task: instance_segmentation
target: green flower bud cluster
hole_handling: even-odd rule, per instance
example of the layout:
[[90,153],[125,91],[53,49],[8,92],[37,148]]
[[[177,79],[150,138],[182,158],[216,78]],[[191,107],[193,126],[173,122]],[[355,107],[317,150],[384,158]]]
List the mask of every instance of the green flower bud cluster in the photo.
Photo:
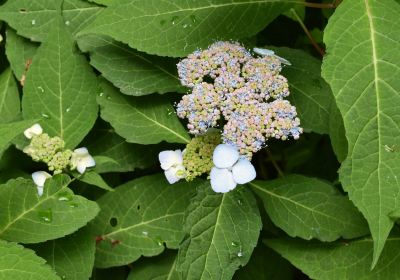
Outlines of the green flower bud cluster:
[[24,148],[23,152],[27,154],[35,161],[39,162],[43,162],[47,164],[49,169],[55,174],[61,173],[63,169],[67,168],[70,164],[72,154],[72,150],[64,150],[65,144],[63,140],[59,137],[51,137],[45,133],[41,133],[43,134],[33,136],[29,145]]
[[191,142],[187,145],[185,150],[183,154],[183,165],[186,170],[186,175],[185,179],[188,181],[192,181],[195,178],[205,173],[209,173],[214,165],[212,159],[213,152],[216,146],[221,143],[220,135],[218,131],[214,131],[192,138]]

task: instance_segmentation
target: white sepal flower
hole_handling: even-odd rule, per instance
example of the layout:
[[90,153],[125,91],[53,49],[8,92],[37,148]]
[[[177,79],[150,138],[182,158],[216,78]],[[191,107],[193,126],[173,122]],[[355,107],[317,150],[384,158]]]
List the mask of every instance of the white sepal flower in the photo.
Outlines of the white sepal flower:
[[24,131],[24,134],[26,138],[30,139],[34,136],[39,135],[43,133],[43,130],[40,124],[34,124],[34,125]]
[[182,165],[183,162],[183,158],[182,151],[180,150],[171,151],[173,150],[167,150],[169,151],[163,151],[159,153],[159,159],[161,166],[161,167],[163,170],[167,170],[174,166]]
[[159,160],[167,180],[170,184],[174,184],[175,183],[181,179],[185,178],[185,173],[186,171],[184,166],[183,165],[183,152],[180,150],[171,151],[173,150],[167,150],[169,151],[163,151],[159,153]]
[[251,163],[247,158],[241,158],[232,168],[232,172],[234,181],[239,184],[245,184],[255,179],[256,177],[256,172],[254,167]]
[[213,155],[213,160],[215,167],[213,167],[210,173],[211,186],[214,191],[218,193],[225,193],[230,191],[234,189],[237,184],[245,184],[255,179],[256,175],[255,168],[247,158],[240,158],[239,152],[235,146],[224,144],[219,144],[215,149]]
[[215,149],[213,153],[213,162],[216,167],[221,168],[229,168],[233,166],[238,160],[239,158],[239,154],[238,150],[234,146],[226,144],[219,144]]
[[71,157],[71,169],[73,170],[76,168],[79,173],[83,174],[86,170],[86,168],[90,167],[94,167],[96,164],[94,159],[89,153],[87,149],[88,148],[83,147],[74,150]]
[[33,173],[32,174],[32,178],[34,182],[37,186],[38,195],[41,196],[42,196],[44,188],[45,181],[49,178],[53,177],[48,173],[44,171],[38,171]]
[[225,193],[230,191],[234,189],[237,185],[233,178],[232,172],[225,168],[221,169],[216,167],[213,167],[210,173],[211,185],[212,188],[215,192],[220,193]]

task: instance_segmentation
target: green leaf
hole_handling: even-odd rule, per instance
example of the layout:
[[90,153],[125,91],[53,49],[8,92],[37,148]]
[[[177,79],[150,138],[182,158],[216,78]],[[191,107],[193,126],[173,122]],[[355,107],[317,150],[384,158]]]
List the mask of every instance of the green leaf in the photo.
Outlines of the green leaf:
[[[88,149],[95,158],[96,162],[95,170],[99,173],[114,172],[124,172],[133,171],[137,168],[143,169],[155,165],[157,162],[158,149],[152,146],[144,146],[136,144],[127,143],[125,139],[112,132],[107,132],[102,134],[96,135],[96,138],[88,145]],[[100,159],[105,157],[111,159],[106,161]]]
[[87,228],[84,228],[66,237],[31,246],[39,256],[45,259],[48,263],[57,273],[62,279],[75,280],[87,280],[91,276],[94,263],[95,249],[95,238],[89,234]]
[[0,7],[0,19],[6,21],[10,26],[16,30],[19,35],[26,37],[34,41],[44,41],[52,27],[57,23],[57,19],[60,14],[59,10],[62,4],[62,11],[65,24],[74,35],[76,33],[90,24],[103,8],[91,4],[86,1],[76,0],[11,0],[13,1],[8,1]]
[[185,92],[185,88],[180,83],[176,66],[177,61],[175,59],[153,56],[131,49],[125,45],[115,41],[106,37],[101,37],[97,40],[103,40],[102,46],[92,50],[90,55],[91,61],[91,65],[95,67],[98,71],[102,73],[102,76],[114,84],[123,93],[128,95],[139,96],[154,93],[179,92]]
[[101,107],[101,117],[112,125],[116,133],[125,138],[127,142],[142,144],[153,144],[165,141],[175,143],[188,143],[190,138],[177,117],[168,99],[164,97],[155,96],[135,97],[135,98],[123,96],[113,87],[109,84],[104,82],[102,84],[104,93],[100,95],[97,99]]
[[35,255],[33,251],[15,243],[5,242],[7,241],[0,240],[0,279],[24,279],[47,280],[60,280],[60,279],[49,266],[45,264],[45,260]]
[[114,189],[109,186],[103,179],[99,174],[94,171],[89,171],[87,172],[86,172],[82,175],[77,177],[78,180],[91,185],[96,186],[102,189],[109,191],[114,191]]
[[55,25],[47,40],[40,46],[31,66],[25,83],[22,104],[24,118],[43,118],[42,125],[45,132],[52,136],[60,136],[65,142],[67,148],[74,148],[86,135],[93,125],[97,117],[96,93],[98,93],[98,81],[84,57],[80,55],[76,52],[72,37],[65,28],[64,24],[61,21]]
[[145,280],[179,280],[181,279],[178,272],[176,270],[176,260],[177,254],[173,251],[168,251],[157,257],[149,258],[144,258],[134,263],[130,274],[127,280],[138,280],[136,279]]
[[290,263],[286,260],[280,256],[271,249],[260,243],[255,249],[248,264],[242,268],[238,270],[235,274],[233,278],[235,280],[290,280],[294,279],[294,270]]
[[107,35],[118,41],[126,43],[131,47],[152,54],[157,54],[163,56],[184,56],[197,49],[206,47],[216,40],[232,40],[249,37],[257,33],[280,14],[292,6],[293,1],[285,0],[269,0],[253,1],[231,0],[190,1],[182,0],[169,1],[143,0],[129,1],[125,0],[107,8],[97,17],[95,21],[79,34],[88,34],[93,33]]
[[67,187],[70,182],[69,176],[63,175],[58,175],[46,181],[43,195],[39,198],[36,186],[31,179],[23,179],[21,178],[9,181],[0,187],[0,238],[11,241],[26,243],[36,243],[58,238],[62,237],[75,231],[86,224],[95,217],[99,210],[97,204],[80,196],[74,195],[72,191]]
[[26,129],[33,125],[36,121],[34,120],[27,120],[25,121],[15,122],[7,124],[0,124],[0,156],[11,143],[11,141],[24,131]]
[[344,124],[348,141],[348,157],[343,164],[340,173],[340,178],[344,188],[349,194],[350,198],[367,219],[374,241],[374,251],[373,266],[375,265],[383,248],[387,237],[394,223],[388,215],[394,208],[400,204],[400,182],[396,177],[400,172],[400,153],[392,152],[385,148],[400,144],[398,104],[400,104],[400,51],[400,33],[394,30],[400,30],[400,6],[392,0],[373,1],[369,0],[343,1],[330,19],[324,37],[328,53],[323,64],[323,76],[329,82],[344,120]]
[[7,28],[6,33],[6,54],[12,70],[13,70],[14,74],[21,83],[24,83],[27,68],[28,68],[38,48],[38,44],[30,41],[29,40],[17,35],[15,31],[11,28]]
[[12,72],[10,68],[9,68],[2,73],[1,72],[0,79],[0,123],[7,123],[13,121],[17,119],[20,113],[20,101],[18,89],[14,78]]
[[185,210],[194,191],[195,184],[186,182],[169,185],[163,175],[153,175],[134,180],[116,188],[114,192],[110,192],[101,197],[98,202],[102,210],[98,216],[91,224],[91,232],[103,240],[97,244],[96,261],[96,267],[106,267],[124,265],[137,260],[141,255],[152,256],[160,254],[165,247],[174,249],[178,248],[180,243],[184,236],[182,229],[182,224]]
[[187,210],[187,215],[185,219],[185,230],[188,235],[186,239],[181,245],[178,259],[177,268],[183,275],[183,279],[231,279],[234,273],[240,266],[244,266],[249,260],[253,250],[256,245],[262,225],[260,216],[256,201],[253,195],[246,187],[240,186],[233,191],[225,194],[220,194],[213,192],[208,182],[198,187],[198,191],[197,195],[191,202]]
[[339,162],[343,162],[347,157],[348,145],[345,133],[343,118],[339,110],[335,101],[331,103],[330,113],[329,126],[329,133],[332,146],[337,158]]
[[305,51],[281,47],[283,48],[272,48],[278,55],[290,61],[292,65],[284,67],[282,73],[288,80],[291,93],[289,99],[296,108],[301,122],[301,126],[308,130],[322,134],[328,134],[329,130],[330,110],[331,104],[334,100],[330,87],[321,76],[321,61],[304,52]]
[[396,279],[400,272],[399,262],[400,240],[399,234],[388,238],[387,243],[375,268],[371,272],[370,267],[373,257],[373,240],[369,238],[351,241],[339,241],[331,243],[323,243],[315,241],[304,241],[297,239],[276,239],[266,240],[266,244],[291,262],[295,266],[300,269],[312,279],[325,280],[335,280],[339,279],[354,280]]
[[368,233],[368,227],[363,217],[347,198],[340,194],[334,187],[327,183],[316,178],[311,178],[298,175],[291,175],[283,178],[270,181],[255,181],[249,184],[258,196],[262,199],[265,208],[272,221],[279,227],[292,237],[300,237],[308,240],[314,238],[324,241],[333,241],[341,237],[346,238],[353,238],[362,236]]

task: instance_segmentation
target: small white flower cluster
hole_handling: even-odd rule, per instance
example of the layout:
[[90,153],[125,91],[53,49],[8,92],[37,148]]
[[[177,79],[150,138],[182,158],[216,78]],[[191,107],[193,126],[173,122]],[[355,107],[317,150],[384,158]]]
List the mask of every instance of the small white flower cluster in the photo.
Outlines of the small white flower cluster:
[[[246,157],[240,155],[238,149],[234,146],[227,144],[220,144],[214,149],[212,161],[213,159],[214,166],[211,170],[210,175],[211,188],[218,193],[225,193],[234,189],[239,184],[245,184],[255,179],[256,173],[254,166],[251,163]],[[183,164],[183,152],[179,150],[172,151],[163,151],[159,153],[159,160],[161,164],[161,167],[164,171],[166,178],[170,184],[174,184],[181,179],[185,178],[185,167]]]
[[218,193],[224,193],[228,192],[232,190],[239,184],[245,184],[255,179],[256,175],[255,168],[247,158],[239,155],[238,149],[234,146],[226,144],[220,144],[215,148],[213,155],[213,162],[215,166],[212,169],[210,173],[211,185],[213,190]]
[[[70,170],[77,170],[81,175],[85,172],[87,168],[95,166],[95,162],[94,158],[90,155],[86,147],[83,147],[76,149],[72,152],[70,157],[68,160]],[[43,190],[45,182],[48,178],[53,177],[45,171],[38,171],[33,173],[32,174],[32,178],[34,182],[37,186],[39,196],[43,195]],[[34,124],[33,126],[25,130],[24,133],[25,137],[31,140],[35,137],[42,135],[43,131],[42,127],[38,124]]]

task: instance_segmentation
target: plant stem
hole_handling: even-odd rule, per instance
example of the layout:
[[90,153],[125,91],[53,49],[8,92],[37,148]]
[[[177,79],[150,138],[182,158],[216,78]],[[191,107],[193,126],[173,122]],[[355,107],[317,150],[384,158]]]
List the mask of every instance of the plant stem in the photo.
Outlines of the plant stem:
[[270,151],[266,149],[266,153],[267,153],[269,159],[278,173],[279,178],[280,177],[284,177],[284,173],[283,172],[273,157],[273,156]]
[[320,47],[314,39],[309,31],[295,10],[292,7],[291,11],[294,16],[299,23],[302,28],[313,46],[318,52],[321,56],[322,58],[325,54],[325,51]]

